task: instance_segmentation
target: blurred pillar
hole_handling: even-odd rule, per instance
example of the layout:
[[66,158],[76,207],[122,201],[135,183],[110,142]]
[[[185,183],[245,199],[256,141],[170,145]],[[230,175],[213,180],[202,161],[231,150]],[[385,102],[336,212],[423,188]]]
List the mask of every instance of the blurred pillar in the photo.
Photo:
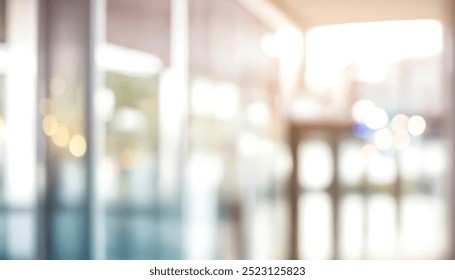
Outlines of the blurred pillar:
[[106,180],[105,175],[102,171],[105,167],[102,160],[105,156],[106,128],[101,115],[103,104],[98,104],[103,102],[102,91],[105,85],[105,73],[97,62],[97,58],[102,50],[102,46],[106,42],[107,24],[107,7],[106,0],[91,0],[91,7],[90,13],[92,24],[90,36],[90,49],[92,50],[90,60],[92,72],[91,83],[87,85],[92,93],[87,104],[89,113],[93,120],[86,119],[87,124],[88,140],[89,145],[92,147],[90,157],[88,161],[92,163],[91,177],[88,179],[88,183],[91,187],[89,196],[91,196],[90,207],[92,212],[92,216],[90,222],[92,243],[91,254],[91,259],[106,259],[107,246],[106,242],[106,218],[105,209],[106,205],[105,198],[101,193],[101,188]]
[[0,42],[4,42],[5,41],[6,31],[6,0],[1,0],[0,3]]
[[[40,186],[43,190],[43,194],[40,199],[40,259],[87,259],[92,258],[91,217],[93,169],[92,162],[93,151],[92,122],[93,117],[92,88],[93,59],[92,36],[92,0],[39,0],[39,45],[38,49],[39,57],[39,79],[38,106],[44,100],[55,102],[57,106],[53,106],[49,112],[63,116],[70,113],[78,121],[70,128],[81,127],[87,142],[87,149],[84,156],[77,160],[71,156],[69,164],[64,149],[53,144],[50,137],[45,137],[39,129],[39,146],[38,161],[43,167],[43,179]],[[62,104],[68,105],[68,100],[73,100],[71,112],[61,112]],[[76,182],[77,190],[67,190],[70,181]],[[70,191],[77,191],[78,197],[73,196]],[[44,117],[40,115],[38,119],[40,125]],[[52,109],[59,108],[60,112],[55,113]],[[54,92],[60,89],[64,92]]]
[[333,160],[333,178],[331,183],[328,189],[328,192],[331,198],[332,206],[332,248],[333,250],[331,258],[334,259],[340,259],[340,229],[339,215],[340,209],[340,202],[342,193],[341,189],[339,175],[339,153],[340,139],[342,131],[336,130],[332,130],[330,134],[329,144]]
[[179,192],[179,187],[182,183],[183,177],[178,176],[182,170],[184,157],[183,154],[185,142],[182,137],[186,135],[187,110],[188,88],[188,13],[187,0],[173,0],[171,8],[171,41],[170,68],[165,71],[161,84],[160,95],[159,114],[160,122],[160,141],[159,145],[160,153],[160,184],[161,188],[160,193],[164,201],[173,200]]
[[290,213],[289,250],[288,259],[295,260],[299,258],[299,246],[300,248],[299,239],[299,215],[298,202],[300,194],[300,188],[298,180],[299,161],[298,160],[298,147],[300,140],[300,131],[291,123],[288,129],[289,137],[289,141],[291,149],[292,159],[293,164],[290,182],[288,186],[287,194],[288,198],[288,202],[290,207]]
[[[185,223],[184,217],[185,213],[184,197],[185,193],[186,146],[187,138],[188,106],[188,0],[172,0],[171,4],[170,43],[170,68],[165,70],[162,74],[159,93],[159,181],[160,216],[160,256],[165,259],[186,258],[183,246],[184,230],[181,226]],[[181,240],[179,245],[175,240]]]
[[[10,211],[7,220],[7,244],[8,258],[18,259],[25,258],[35,258],[34,254],[30,248],[34,249],[35,243],[34,229],[35,225],[33,213],[36,205],[36,159],[35,108],[36,62],[36,0],[8,0],[6,4],[6,37],[9,60],[6,75],[5,113],[6,135],[5,182],[5,202]],[[22,233],[17,232],[18,228],[23,229]]]

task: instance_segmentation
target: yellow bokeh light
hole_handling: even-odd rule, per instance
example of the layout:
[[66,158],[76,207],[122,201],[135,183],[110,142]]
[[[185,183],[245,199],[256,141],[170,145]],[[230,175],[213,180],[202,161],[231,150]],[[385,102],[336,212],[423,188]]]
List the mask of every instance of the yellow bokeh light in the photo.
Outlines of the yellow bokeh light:
[[52,139],[55,145],[59,147],[64,147],[68,145],[69,139],[69,133],[70,135],[68,128],[64,127],[65,126],[60,126],[57,130],[55,134],[52,135]]
[[69,150],[71,154],[77,157],[80,157],[84,155],[86,151],[87,147],[86,141],[84,137],[80,135],[74,135],[71,139],[69,146]]
[[51,136],[55,134],[57,132],[58,128],[58,121],[55,115],[49,114],[48,116],[47,114],[43,120],[42,125],[43,130],[46,135]]

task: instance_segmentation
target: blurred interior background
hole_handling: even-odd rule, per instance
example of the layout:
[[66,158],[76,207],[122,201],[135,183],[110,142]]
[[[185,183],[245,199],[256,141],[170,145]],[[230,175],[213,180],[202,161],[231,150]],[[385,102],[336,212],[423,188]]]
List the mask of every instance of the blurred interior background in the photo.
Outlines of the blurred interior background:
[[0,259],[455,259],[455,203],[453,170],[454,124],[454,49],[455,5],[449,0],[107,0],[0,0]]

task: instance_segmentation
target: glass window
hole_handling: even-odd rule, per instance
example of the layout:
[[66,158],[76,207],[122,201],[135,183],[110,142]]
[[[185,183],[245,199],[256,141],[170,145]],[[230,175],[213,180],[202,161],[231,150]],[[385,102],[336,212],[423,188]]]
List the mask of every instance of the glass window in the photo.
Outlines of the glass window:
[[[158,230],[157,170],[158,98],[158,76],[143,77],[133,76],[112,72],[106,72],[106,88],[103,93],[105,107],[104,130],[104,156],[102,160],[106,169],[103,171],[104,183],[101,187],[106,205],[106,220],[107,258],[112,259],[126,258],[133,259],[156,258]],[[136,243],[143,244],[138,251]],[[142,236],[141,240],[137,239]]]
[[384,194],[373,194],[368,199],[368,207],[367,211],[368,215],[368,237],[367,245],[369,258],[378,259],[388,259],[393,258],[396,253],[397,243],[397,209],[395,200],[392,196]]
[[[194,245],[187,250],[188,258],[232,258],[236,259],[265,258],[276,258],[279,250],[274,245],[278,234],[277,219],[265,219],[265,213],[276,215],[275,201],[281,189],[277,182],[275,161],[279,154],[278,146],[282,136],[275,100],[276,96],[274,73],[275,69],[274,61],[263,53],[260,48],[261,36],[269,31],[241,5],[235,1],[223,0],[217,1],[198,0],[189,2],[189,21],[190,105],[188,159],[189,187],[185,208],[189,216],[187,221],[190,235],[186,242],[206,247],[203,252]],[[206,238],[202,239],[194,235],[198,227]],[[260,231],[262,238],[256,238]],[[229,246],[224,243],[229,240]]]
[[[339,119],[353,120],[352,135],[342,135],[337,147],[338,157],[337,170],[333,171],[321,148],[315,145],[305,153],[302,143],[299,149],[299,181],[303,186],[313,174],[316,179],[327,178],[327,182],[316,184],[319,190],[331,182],[330,172],[337,172],[341,186],[341,207],[334,212],[340,213],[339,235],[341,257],[346,258],[445,258],[446,251],[437,241],[431,250],[427,241],[439,238],[448,242],[447,235],[448,229],[447,210],[442,210],[448,191],[446,180],[448,159],[447,144],[447,134],[443,128],[447,120],[445,116],[442,67],[443,29],[441,23],[433,20],[413,20],[344,24],[319,27],[309,30],[306,37],[305,89],[296,99],[295,105],[315,111],[313,115],[329,123]],[[311,116],[294,120],[305,124]],[[419,230],[416,221],[421,221],[426,230]],[[421,30],[420,34],[408,36],[415,29]],[[420,210],[435,219],[429,221],[424,214]],[[304,153],[310,154],[305,165]],[[354,213],[362,210],[362,215]],[[305,168],[309,174],[305,175]]]
[[96,95],[97,122],[98,127],[95,137],[98,144],[98,153],[95,159],[99,167],[97,175],[97,211],[99,225],[97,244],[98,258],[117,259],[170,259],[179,258],[179,237],[175,235],[180,231],[180,213],[175,201],[170,202],[163,198],[162,188],[159,187],[159,164],[161,163],[159,155],[160,115],[159,108],[163,105],[159,95],[164,82],[161,78],[163,70],[169,63],[170,41],[170,1],[140,1],[106,0],[105,12],[106,27],[104,37],[97,47],[97,65],[101,71],[101,83]]
[[299,209],[300,213],[299,228],[299,238],[300,240],[299,257],[303,259],[329,259],[332,257],[333,249],[332,245],[333,243],[333,226],[333,220],[331,200],[328,194],[321,192],[303,193],[299,199]]
[[347,194],[342,197],[340,208],[340,256],[344,259],[361,259],[365,257],[366,250],[365,249],[365,217],[366,213],[365,208],[365,201],[363,195],[354,193],[356,194]]
[[298,176],[300,184],[303,188],[310,190],[320,190],[328,188],[332,181],[334,174],[334,168],[332,152],[330,147],[325,137],[321,136],[315,136],[312,138],[307,138],[299,145],[298,152],[298,157],[299,165]]

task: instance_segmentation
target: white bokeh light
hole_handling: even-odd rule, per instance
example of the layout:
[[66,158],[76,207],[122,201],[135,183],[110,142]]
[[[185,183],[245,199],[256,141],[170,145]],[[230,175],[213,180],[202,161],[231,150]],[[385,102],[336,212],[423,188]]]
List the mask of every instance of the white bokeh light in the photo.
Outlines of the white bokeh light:
[[426,123],[425,119],[421,116],[417,115],[413,115],[409,120],[408,125],[408,129],[409,133],[415,136],[418,136],[424,133],[426,127]]
[[391,122],[391,127],[394,132],[403,131],[403,130],[406,131],[407,129],[409,118],[409,117],[403,114],[398,114],[394,116]]
[[383,129],[376,132],[375,131],[374,138],[374,143],[377,148],[381,150],[385,150],[389,149],[392,145],[394,140],[392,132],[388,129]]
[[365,124],[365,125],[372,129],[378,129],[382,128],[386,126],[388,122],[388,116],[385,110],[377,107],[373,109],[366,115]]
[[362,99],[364,100],[359,100],[353,104],[351,112],[352,116],[352,117],[356,122],[360,123],[364,123],[366,120],[367,115],[373,110],[376,108],[375,104],[370,100]]

